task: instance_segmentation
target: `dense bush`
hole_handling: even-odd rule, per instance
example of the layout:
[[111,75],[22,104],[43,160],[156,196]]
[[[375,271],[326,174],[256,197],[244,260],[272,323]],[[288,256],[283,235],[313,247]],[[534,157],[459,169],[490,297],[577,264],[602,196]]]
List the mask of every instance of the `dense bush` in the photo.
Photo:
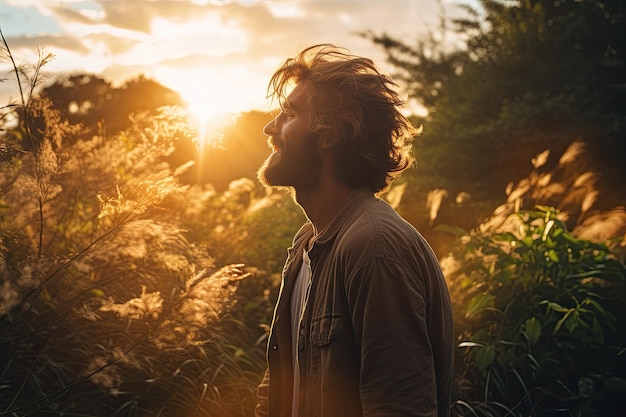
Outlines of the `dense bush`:
[[[563,156],[560,168],[543,174],[536,170],[516,187],[509,189],[508,202],[499,207],[491,218],[469,233],[453,229],[460,237],[461,244],[450,258],[444,261],[454,303],[455,323],[460,343],[458,371],[459,399],[456,409],[457,415],[492,416],[619,416],[623,410],[621,399],[626,393],[626,312],[622,302],[626,296],[626,268],[623,262],[624,236],[626,216],[622,208],[603,215],[585,212],[590,208],[589,173],[580,175],[569,184],[564,180],[557,182],[552,179],[574,161],[570,157],[575,147]],[[524,210],[524,205],[558,196],[564,202],[562,211],[545,205]],[[575,213],[578,226],[570,233],[566,221]],[[585,236],[596,239],[618,236],[605,244],[587,240]],[[545,154],[537,157],[534,162],[538,168]],[[570,210],[576,201],[583,205],[575,211]]]

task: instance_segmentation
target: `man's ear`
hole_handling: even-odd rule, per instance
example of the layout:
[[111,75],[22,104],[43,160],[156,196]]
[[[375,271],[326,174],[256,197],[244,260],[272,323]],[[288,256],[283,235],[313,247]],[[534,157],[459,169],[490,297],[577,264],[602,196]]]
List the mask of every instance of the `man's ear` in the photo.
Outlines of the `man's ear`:
[[335,135],[331,133],[327,133],[327,134],[320,138],[321,149],[325,151],[329,150],[336,146],[339,141],[339,138]]

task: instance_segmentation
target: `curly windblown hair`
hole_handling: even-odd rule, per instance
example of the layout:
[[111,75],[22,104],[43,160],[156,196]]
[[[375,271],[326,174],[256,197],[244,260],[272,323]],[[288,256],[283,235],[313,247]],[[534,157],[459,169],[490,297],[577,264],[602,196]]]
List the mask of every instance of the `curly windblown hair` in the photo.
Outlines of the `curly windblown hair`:
[[398,175],[414,162],[410,154],[412,140],[417,130],[398,109],[404,103],[396,90],[397,84],[385,75],[381,74],[370,59],[353,55],[343,49],[330,44],[321,44],[306,48],[295,57],[287,59],[271,78],[268,88],[268,98],[277,99],[282,108],[286,100],[288,88],[293,84],[308,83],[311,93],[308,98],[311,111],[311,131],[321,137],[331,139],[337,150],[335,172],[338,180],[353,188],[367,188],[376,193],[385,190]]

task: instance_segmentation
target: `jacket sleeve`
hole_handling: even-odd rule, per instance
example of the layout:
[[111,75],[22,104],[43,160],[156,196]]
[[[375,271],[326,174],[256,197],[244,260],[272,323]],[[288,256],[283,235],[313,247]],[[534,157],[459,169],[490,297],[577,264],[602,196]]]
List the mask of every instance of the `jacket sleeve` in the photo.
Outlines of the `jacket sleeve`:
[[346,290],[356,342],[360,347],[361,361],[360,393],[363,412],[365,417],[404,416],[437,417],[437,387],[433,355],[428,331],[423,280],[428,278],[416,276],[415,272],[399,261],[378,258],[370,261],[353,271],[346,282]]
[[269,383],[269,369],[266,369],[265,374],[261,383],[258,387],[257,392],[257,404],[255,410],[255,417],[267,417],[268,413],[268,405]]

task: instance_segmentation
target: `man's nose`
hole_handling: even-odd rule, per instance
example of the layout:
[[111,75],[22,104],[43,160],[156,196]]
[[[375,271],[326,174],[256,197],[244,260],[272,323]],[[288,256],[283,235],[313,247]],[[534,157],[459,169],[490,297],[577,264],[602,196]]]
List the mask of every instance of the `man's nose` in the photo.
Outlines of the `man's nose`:
[[277,118],[274,118],[274,119],[264,126],[263,131],[264,135],[269,136],[270,136],[274,135],[278,133]]

